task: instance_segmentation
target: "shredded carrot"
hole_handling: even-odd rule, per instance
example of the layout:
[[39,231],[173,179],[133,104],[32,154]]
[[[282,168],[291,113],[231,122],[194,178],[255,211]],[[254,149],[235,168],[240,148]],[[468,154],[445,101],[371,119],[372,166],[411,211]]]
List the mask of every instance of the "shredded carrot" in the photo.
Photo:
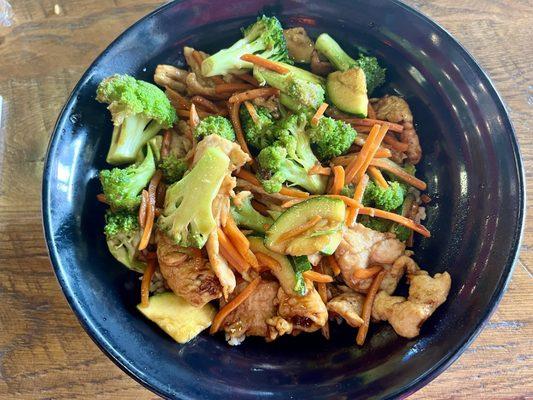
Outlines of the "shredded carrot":
[[371,161],[370,165],[374,166],[391,173],[410,185],[420,190],[426,190],[427,186],[426,183],[415,177],[407,172],[402,168],[398,165],[392,161],[387,159],[376,159],[376,158]]
[[241,292],[233,299],[220,309],[214,319],[210,329],[210,333],[213,334],[217,332],[220,328],[224,320],[227,316],[247,299],[254,291],[261,281],[261,277],[257,277]]
[[363,305],[362,314],[363,324],[359,328],[358,333],[356,339],[356,343],[361,346],[363,345],[367,335],[369,327],[371,315],[371,311],[373,306],[374,300],[382,282],[386,271],[381,271],[374,279],[370,287],[364,302]]
[[326,195],[327,197],[336,198],[341,200],[344,201],[347,206],[353,207],[357,207],[361,206],[361,204],[346,196],[340,195],[333,195],[329,194],[331,195]]
[[367,109],[367,114],[369,119],[376,119],[376,114],[374,109],[373,108],[372,104],[369,101]]
[[380,272],[383,268],[383,267],[376,265],[377,266],[372,266],[368,268],[355,268],[354,272],[353,273],[353,277],[357,279],[367,279],[372,278]]
[[157,170],[151,179],[148,188],[148,199],[146,215],[146,220],[143,232],[138,248],[140,250],[144,250],[148,246],[152,230],[154,224],[155,214],[156,193],[157,187],[162,178],[162,174],[160,170]]
[[244,135],[241,124],[239,115],[240,103],[230,104],[229,108],[231,120],[236,134],[237,141],[241,147],[244,152],[248,154],[250,158],[250,162],[253,160],[252,156],[245,140]]
[[281,270],[281,266],[279,262],[277,260],[270,256],[264,253],[260,252],[256,252],[255,255],[258,261],[260,266],[265,266],[269,269],[273,271],[277,271]]
[[331,255],[327,257],[327,258],[330,268],[331,268],[334,275],[337,276],[340,274],[341,270],[339,265],[334,255]]
[[357,172],[354,178],[355,182],[358,182],[366,172],[372,160],[377,149],[381,143],[388,130],[388,126],[382,125],[380,129],[375,140],[370,144],[366,158],[361,167]]
[[[357,203],[362,204],[364,192],[368,183],[369,179],[368,175],[365,174],[361,180],[358,183],[355,189],[353,198]],[[359,211],[359,207],[351,207],[348,214],[347,220],[347,224],[349,227],[353,226],[358,215]]]
[[215,92],[219,94],[230,93],[254,89],[253,85],[247,83],[235,82],[228,83],[224,82],[224,83],[217,84],[215,87]]
[[390,158],[392,155],[391,151],[388,149],[383,147],[379,147],[376,151],[374,158]]
[[280,90],[272,87],[264,87],[262,88],[258,88],[235,94],[228,99],[228,103],[241,103],[247,100],[252,100],[256,98],[263,97],[269,97],[275,95],[279,95]]
[[171,103],[176,109],[182,109],[189,110],[191,105],[191,102],[181,95],[181,94],[174,90],[167,87],[165,92]]
[[147,257],[147,264],[143,274],[141,285],[141,307],[147,307],[149,304],[149,292],[151,280],[156,268],[157,258]]
[[252,54],[245,54],[240,57],[241,60],[252,63],[259,66],[276,72],[282,74],[286,74],[290,71],[281,65],[276,63],[272,61],[256,55]]
[[345,184],[345,172],[343,167],[338,165],[337,165],[333,167],[333,171],[334,175],[333,182],[330,192],[335,195],[341,194],[340,193]]
[[194,130],[199,123],[200,121],[199,115],[198,115],[195,104],[193,103],[191,106],[189,116],[189,124],[192,130],[193,129]]
[[345,174],[346,178],[346,182],[351,183],[359,170],[360,170],[364,163],[367,157],[371,150],[373,143],[375,142],[380,130],[381,126],[379,125],[374,125],[365,143],[361,149],[361,151],[354,156],[346,168]]
[[259,125],[260,121],[259,122],[259,117],[255,108],[253,104],[249,101],[245,101],[244,104],[253,121],[255,125]]
[[279,193],[287,196],[299,198],[305,198],[309,197],[309,193],[305,192],[295,189],[286,187],[282,187],[282,188]]
[[147,206],[149,201],[149,196],[147,191],[143,189],[141,195],[141,201],[139,209],[138,218],[139,226],[143,229],[144,229],[146,221]]
[[321,118],[328,107],[329,105],[326,103],[322,103],[319,107],[314,115],[311,120],[311,125],[315,126],[318,125],[320,118]]
[[222,255],[238,272],[242,274],[248,270],[250,266],[246,261],[239,253],[235,248],[226,235],[222,229],[218,228],[218,238],[220,246],[220,252]]
[[368,168],[368,172],[369,174],[380,187],[386,190],[389,186],[388,182],[387,182],[379,169],[373,166],[369,166]]
[[[335,157],[335,158],[331,159],[331,163],[335,165],[340,165],[346,167],[348,166],[353,157],[356,157],[360,154],[357,152],[353,153],[349,153],[345,155]],[[379,147],[374,155],[374,159],[379,158],[389,158],[393,155],[389,149],[383,147]]]
[[314,282],[321,283],[328,283],[333,282],[333,278],[331,276],[324,274],[319,273],[315,271],[305,271],[303,274],[304,277]]
[[196,95],[191,98],[192,103],[199,107],[203,108],[208,112],[216,114],[219,114],[224,112],[217,106],[214,103],[207,99],[201,96],[197,95]]
[[327,167],[324,167],[319,164],[315,164],[309,169],[308,174],[309,175],[322,175],[329,176],[331,173],[331,168]]
[[106,204],[108,204],[106,197],[103,193],[99,193],[101,194],[97,194],[96,197],[99,202]]
[[404,143],[397,140],[392,134],[389,133],[384,137],[383,142],[387,144],[393,149],[400,152],[404,152],[408,150],[409,147],[407,143]]
[[281,242],[286,241],[295,237],[303,233],[316,225],[322,218],[321,216],[317,215],[312,218],[300,226],[285,232],[278,237],[277,242]]
[[[188,119],[190,116],[190,109],[186,110],[182,109],[177,109],[176,112],[177,116]],[[197,109],[196,111],[197,115],[201,118],[205,118],[214,114],[212,114],[200,109]]]
[[234,175],[256,186],[261,186],[260,182],[256,176],[252,173],[249,171],[242,168],[239,171],[234,173]]
[[409,228],[419,233],[425,237],[430,237],[431,235],[429,231],[425,227],[418,223],[412,220],[401,215],[389,212],[374,208],[368,207],[360,207],[359,212],[361,214],[387,219],[396,222]]
[[420,196],[420,200],[425,204],[430,203],[432,201],[431,196],[430,198],[427,194],[423,194]]
[[226,235],[230,241],[237,250],[242,257],[246,259],[250,247],[250,243],[246,236],[240,231],[235,222],[231,214],[229,214],[226,223],[226,225],[223,230]]
[[289,200],[281,204],[281,207],[284,208],[289,208],[303,201],[305,199],[297,198],[295,199]]
[[248,250],[246,255],[244,257],[247,262],[251,265],[251,267],[257,270],[259,269],[259,263],[254,253],[250,250]]
[[212,76],[211,79],[215,85],[217,85],[227,83],[224,80],[221,75],[214,75],[216,76]]
[[376,124],[381,125],[387,125],[390,131],[393,132],[402,133],[404,129],[402,125],[393,123],[386,121],[375,119],[366,118],[364,119],[352,117],[350,118],[344,119],[346,122],[360,126],[367,126],[371,127]]
[[244,74],[234,75],[237,78],[249,83],[255,87],[256,87],[260,86],[258,81],[251,75],[246,73],[242,73]]

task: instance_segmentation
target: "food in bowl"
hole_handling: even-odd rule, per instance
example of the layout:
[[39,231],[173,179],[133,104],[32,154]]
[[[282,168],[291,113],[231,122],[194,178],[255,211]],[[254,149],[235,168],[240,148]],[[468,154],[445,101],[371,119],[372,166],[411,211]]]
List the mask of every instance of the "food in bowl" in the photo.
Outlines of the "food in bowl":
[[[356,343],[363,346],[371,322],[388,321],[401,337],[417,337],[421,326],[446,299],[452,282],[447,271],[432,276],[413,260],[412,242],[414,233],[429,238],[431,233],[421,224],[430,198],[423,193],[427,185],[415,176],[415,166],[423,157],[409,104],[397,95],[371,96],[385,81],[385,71],[375,57],[361,54],[354,60],[325,32],[313,41],[301,26],[284,30],[277,18],[262,16],[244,30],[242,39],[212,55],[185,46],[186,69],[160,64],[154,72],[155,85],[126,75],[112,75],[99,84],[96,100],[108,104],[114,126],[106,161],[115,168],[100,171],[103,193],[97,199],[109,205],[104,232],[110,252],[122,265],[142,274],[140,311],[179,343],[185,343],[209,327],[212,334],[223,331],[229,344],[238,345],[248,336],[260,336],[271,342],[281,336],[320,331],[329,339],[329,321],[344,322],[357,329]],[[409,286],[408,296],[393,295],[405,275]]]

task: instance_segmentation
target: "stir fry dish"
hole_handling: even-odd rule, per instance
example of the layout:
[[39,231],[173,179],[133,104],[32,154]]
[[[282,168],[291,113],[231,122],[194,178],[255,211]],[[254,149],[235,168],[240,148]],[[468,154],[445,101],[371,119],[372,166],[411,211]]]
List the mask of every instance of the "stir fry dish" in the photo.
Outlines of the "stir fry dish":
[[[363,345],[371,324],[387,321],[400,337],[417,337],[423,324],[447,298],[452,280],[446,271],[432,276],[413,260],[413,235],[431,236],[422,224],[430,198],[423,192],[427,184],[414,175],[422,153],[410,106],[398,95],[371,96],[386,80],[386,72],[377,58],[363,53],[352,59],[327,32],[312,40],[301,26],[284,30],[276,17],[261,16],[243,31],[241,40],[211,55],[189,47],[182,49],[187,66],[157,65],[152,84],[118,73],[103,80],[98,86],[96,100],[107,105],[114,126],[106,161],[113,167],[99,172],[102,190],[97,199],[107,205],[104,233],[110,253],[127,268],[142,274],[139,311],[181,344],[187,342],[209,327],[210,334],[223,332],[228,343],[235,346],[249,336],[259,336],[270,342],[281,336],[319,331],[329,340],[331,323],[345,323],[356,329],[355,343]],[[403,277],[409,288],[405,296],[394,294]]]

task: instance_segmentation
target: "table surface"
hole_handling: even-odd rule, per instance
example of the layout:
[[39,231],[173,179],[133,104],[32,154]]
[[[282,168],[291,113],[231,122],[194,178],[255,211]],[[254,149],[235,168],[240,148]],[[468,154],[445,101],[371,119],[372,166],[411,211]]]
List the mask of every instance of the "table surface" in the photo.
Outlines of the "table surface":
[[[4,97],[0,133],[0,398],[52,398],[56,399],[119,398],[147,399],[156,397],[125,374],[101,353],[81,328],[61,292],[49,262],[41,228],[40,195],[42,169],[47,144],[56,118],[69,93],[92,60],[124,29],[160,4],[159,0],[11,0],[13,7],[12,27],[0,27],[0,96]],[[465,2],[454,0],[411,0],[407,2],[435,20],[455,36],[475,57],[492,78],[508,107],[518,135],[526,169],[529,205],[533,203],[531,182],[533,161],[532,131],[528,124],[533,118],[533,52],[531,28],[533,5],[531,0],[472,0]],[[411,398],[523,398],[533,395],[533,325],[532,321],[533,213],[529,213],[520,257],[507,293],[482,333],[450,368]]]

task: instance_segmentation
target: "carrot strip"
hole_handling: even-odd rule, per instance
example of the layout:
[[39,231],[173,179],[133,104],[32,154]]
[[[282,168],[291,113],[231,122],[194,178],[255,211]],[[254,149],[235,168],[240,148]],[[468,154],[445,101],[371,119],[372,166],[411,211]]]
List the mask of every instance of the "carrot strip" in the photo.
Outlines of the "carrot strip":
[[331,194],[338,195],[341,191],[345,184],[345,172],[343,167],[338,165],[337,165],[333,167],[333,171],[334,175],[333,182],[331,189]]
[[176,109],[184,109],[189,110],[191,105],[191,102],[181,95],[181,94],[174,90],[167,87],[165,92],[171,103]]
[[324,274],[319,273],[315,271],[305,271],[303,274],[304,277],[314,282],[321,283],[328,283],[333,282],[333,278],[331,276]]
[[247,262],[251,265],[251,267],[257,270],[259,269],[259,263],[254,253],[250,250],[248,250],[246,255],[244,257]]
[[386,271],[381,271],[374,279],[370,287],[367,295],[363,304],[362,314],[363,324],[359,328],[356,339],[356,343],[361,346],[363,345],[367,335],[369,327],[372,307],[373,307],[374,300],[382,282]]
[[277,271],[281,270],[281,266],[279,262],[272,257],[264,253],[260,252],[256,252],[255,255],[259,263],[259,266],[265,266],[271,270],[273,271]]
[[410,185],[420,190],[426,190],[427,186],[425,182],[415,177],[407,172],[402,168],[398,165],[392,161],[387,159],[375,159],[371,160],[370,165],[374,166],[391,173]]
[[309,175],[322,175],[329,176],[331,173],[331,168],[327,167],[324,167],[319,164],[315,164],[309,169],[308,174]]
[[257,177],[252,173],[249,171],[242,168],[239,171],[234,173],[234,175],[242,179],[247,181],[252,184],[256,186],[261,186],[261,184]]
[[297,198],[295,199],[289,200],[281,204],[281,207],[284,208],[289,208],[303,201],[304,199]]
[[[182,109],[177,109],[176,112],[177,116],[188,119],[190,116],[190,109],[186,110]],[[196,111],[197,115],[201,118],[205,118],[214,114],[212,114],[200,109],[197,109]]]
[[231,119],[236,135],[237,140],[243,151],[248,154],[251,160],[253,159],[250,151],[245,140],[244,135],[241,124],[239,115],[240,103],[230,104],[229,109]]
[[192,103],[199,107],[203,107],[206,111],[211,113],[218,114],[225,112],[223,111],[211,101],[201,96],[197,95],[196,95],[191,98]]
[[252,63],[259,66],[276,72],[282,74],[286,74],[290,71],[288,69],[272,61],[256,55],[252,54],[245,54],[240,57],[241,60]]
[[357,125],[362,126],[367,126],[371,127],[376,124],[383,125],[388,125],[390,132],[402,133],[404,129],[402,125],[393,123],[386,121],[376,119],[364,118],[364,119],[352,117],[350,118],[339,118],[348,123]]
[[103,193],[101,193],[96,195],[96,199],[100,202],[106,204],[108,204],[106,197]]
[[347,182],[352,182],[356,174],[362,167],[370,151],[371,146],[376,139],[378,134],[381,127],[380,125],[374,125],[367,139],[360,152],[356,154],[354,158],[350,162],[346,168],[345,174]]
[[401,215],[389,212],[374,208],[368,207],[360,207],[359,212],[361,214],[387,219],[396,222],[409,228],[419,233],[425,237],[430,237],[431,235],[429,231],[425,227],[418,223],[412,220]]
[[144,250],[148,246],[153,226],[154,225],[155,213],[156,193],[157,187],[161,181],[162,175],[161,171],[157,170],[151,179],[148,188],[148,199],[145,225],[141,239],[139,243],[138,250]]
[[224,82],[224,83],[217,84],[215,87],[215,92],[219,94],[224,94],[224,93],[241,91],[254,89],[253,85],[247,83],[235,82],[228,83]]
[[246,73],[245,73],[238,75],[234,75],[235,77],[244,81],[254,86],[254,87],[258,87],[260,86],[258,81],[251,75]]
[[285,232],[279,236],[276,242],[281,242],[286,241],[303,233],[311,228],[317,224],[322,218],[321,216],[317,215],[312,218],[305,223],[300,226]]
[[373,108],[372,104],[369,101],[367,109],[367,114],[369,119],[376,119],[376,114],[374,109]]
[[346,196],[340,195],[335,195],[329,194],[331,195],[326,195],[327,197],[336,198],[344,201],[347,206],[354,207],[360,207],[361,205],[361,204]]
[[358,182],[366,172],[372,160],[377,149],[381,143],[388,130],[388,126],[382,125],[380,129],[375,140],[371,144],[368,149],[368,153],[364,162],[360,169],[357,172],[354,178],[355,182]]
[[240,293],[223,307],[219,311],[215,317],[212,324],[210,329],[210,333],[213,334],[217,332],[220,328],[224,320],[227,316],[247,299],[254,291],[261,281],[261,277],[257,277]]
[[192,130],[193,129],[194,130],[199,123],[200,121],[200,119],[194,103],[191,106],[189,116],[189,124]]
[[318,125],[320,118],[321,118],[328,107],[329,105],[326,103],[322,103],[319,107],[314,115],[311,120],[311,125],[315,125],[314,126]]
[[218,228],[218,238],[220,246],[220,251],[222,255],[238,272],[242,274],[248,270],[250,266],[246,261],[239,253],[235,248],[226,235],[222,229]]
[[383,176],[380,170],[373,166],[369,166],[368,169],[368,173],[381,188],[386,189],[390,186]]
[[389,145],[393,149],[400,152],[404,152],[408,150],[408,145],[407,143],[403,143],[399,141],[390,134],[388,134],[384,137],[383,142]]
[[353,273],[353,277],[357,279],[367,279],[372,278],[380,272],[383,268],[384,267],[378,266],[372,266],[368,268],[356,268]]
[[150,258],[152,257],[146,259],[147,265],[144,271],[141,283],[141,307],[147,307],[149,304],[149,292],[151,280],[156,268],[157,258]]
[[248,252],[250,248],[250,243],[246,236],[240,231],[235,222],[231,214],[229,214],[224,228],[224,232],[230,241],[234,246],[242,257],[246,259]]
[[259,117],[255,108],[253,104],[249,101],[245,101],[244,104],[253,121],[255,125],[258,125],[260,121],[259,122]]
[[247,100],[252,100],[256,98],[263,97],[269,97],[275,95],[279,95],[280,90],[272,87],[264,87],[262,88],[258,88],[235,94],[228,99],[228,103],[241,103]]
[[147,206],[149,201],[149,196],[147,191],[143,189],[141,195],[141,201],[139,209],[138,218],[139,226],[143,229],[144,229],[146,221]]
[[330,268],[331,268],[334,275],[337,276],[340,274],[341,270],[339,265],[334,255],[331,255],[327,257],[327,258]]
[[[335,158],[331,159],[331,163],[335,165],[340,165],[346,167],[348,166],[353,157],[357,157],[359,153],[358,152],[354,153],[349,153],[345,155],[335,157]],[[390,150],[386,148],[381,147],[377,149],[373,159],[382,158],[389,158],[393,155]]]
[[309,193],[305,192],[295,189],[286,187],[282,187],[282,188],[279,193],[287,196],[299,198],[305,198],[309,197]]
[[[361,180],[358,183],[355,189],[353,198],[357,203],[362,204],[364,192],[368,183],[369,179],[368,175],[365,174]],[[347,219],[347,224],[349,227],[353,226],[358,215],[359,211],[359,207],[351,207]]]
[[215,84],[215,85],[224,84],[226,83],[220,75],[215,75],[217,76],[212,76],[211,79]]

